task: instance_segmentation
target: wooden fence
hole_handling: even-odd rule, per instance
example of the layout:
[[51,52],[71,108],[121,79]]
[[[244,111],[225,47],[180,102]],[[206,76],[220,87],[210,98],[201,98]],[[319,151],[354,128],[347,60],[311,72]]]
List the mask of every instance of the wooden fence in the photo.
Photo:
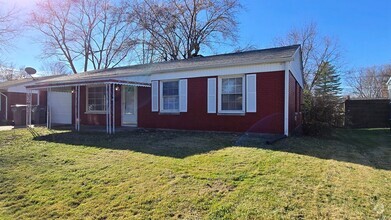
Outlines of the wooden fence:
[[367,100],[349,99],[345,101],[345,126],[355,128],[382,128],[391,126],[389,121],[391,117],[390,114],[390,99],[375,99]]

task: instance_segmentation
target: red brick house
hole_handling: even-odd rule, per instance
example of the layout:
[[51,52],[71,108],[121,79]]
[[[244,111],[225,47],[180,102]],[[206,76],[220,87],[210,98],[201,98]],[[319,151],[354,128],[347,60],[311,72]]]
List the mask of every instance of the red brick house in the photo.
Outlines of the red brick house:
[[48,126],[52,124],[73,124],[76,130],[80,130],[80,125],[87,125],[106,126],[107,133],[114,133],[117,126],[130,126],[144,128],[178,129],[189,130],[273,133],[288,135],[301,126],[301,111],[303,80],[301,53],[300,45],[291,46],[193,58],[192,59],[122,67],[103,70],[99,70],[45,80],[28,87],[32,91],[37,90],[48,91],[48,112],[49,117]]

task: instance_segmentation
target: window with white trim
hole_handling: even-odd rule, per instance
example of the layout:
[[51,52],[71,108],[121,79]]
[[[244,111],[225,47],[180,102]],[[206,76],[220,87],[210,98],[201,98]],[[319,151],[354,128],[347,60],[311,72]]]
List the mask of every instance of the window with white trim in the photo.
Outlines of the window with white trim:
[[90,86],[88,87],[87,88],[87,112],[105,112],[106,110],[106,87],[104,86]]
[[161,82],[161,111],[164,112],[179,112],[179,80],[174,80],[176,81],[165,81]]
[[224,113],[243,113],[244,111],[244,93],[245,89],[244,78],[243,76],[238,77],[238,76],[234,77],[229,77],[219,78],[219,112]]

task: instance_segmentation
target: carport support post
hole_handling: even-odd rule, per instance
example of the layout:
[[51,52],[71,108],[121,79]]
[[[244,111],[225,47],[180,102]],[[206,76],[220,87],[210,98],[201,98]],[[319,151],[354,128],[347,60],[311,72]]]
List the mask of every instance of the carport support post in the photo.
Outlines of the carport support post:
[[111,104],[112,106],[111,94],[112,96],[111,91],[111,87],[112,87],[110,83],[109,85],[109,92],[108,96],[109,102],[109,117],[110,115],[109,120],[109,134],[112,134],[112,107]]
[[32,99],[32,90],[28,89],[30,90],[27,90],[26,97],[26,127],[29,127],[31,124],[31,113],[32,105],[31,107]]
[[112,84],[112,104],[113,102],[112,107],[112,113],[113,121],[112,119],[113,123],[112,132],[114,135],[115,131],[115,84]]
[[47,114],[46,112],[47,116],[47,128],[50,129],[51,129],[51,115],[50,102],[51,88],[47,88]]
[[75,129],[76,131],[80,131],[80,86],[75,86],[74,90],[75,106]]
[[109,89],[108,91],[109,88],[107,83],[105,86],[106,90],[105,91],[106,95],[105,93],[106,101],[105,99],[106,103],[105,101],[106,107],[106,133],[110,134],[109,133],[109,106],[108,108],[109,104],[108,94],[109,92],[108,93]]
[[115,89],[114,84],[110,83],[106,83],[108,84],[105,84],[106,88],[106,103],[105,101],[106,107],[106,130],[107,134],[113,134],[115,131],[115,112],[114,114],[115,108]]
[[77,101],[78,111],[77,111],[78,113],[77,118],[78,116],[77,125],[77,130],[80,131],[80,86],[77,86],[77,97],[78,97]]
[[75,129],[77,132],[77,118],[78,120],[77,115],[77,108],[78,110],[77,103],[77,85],[76,87],[75,85],[74,90],[72,90],[74,95],[74,101],[75,105],[74,108],[75,106],[74,111],[75,112],[74,115],[75,113],[74,117],[75,115],[74,121],[75,119]]

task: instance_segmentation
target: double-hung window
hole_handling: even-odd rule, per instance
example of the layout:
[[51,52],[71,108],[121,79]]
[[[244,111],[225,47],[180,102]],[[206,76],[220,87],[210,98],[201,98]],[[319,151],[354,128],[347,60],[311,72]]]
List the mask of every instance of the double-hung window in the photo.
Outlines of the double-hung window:
[[179,82],[180,81],[177,80],[173,81],[165,81],[161,82],[161,111],[164,112],[179,112]]
[[105,112],[106,110],[106,93],[105,86],[94,86],[92,87],[87,87],[87,112]]
[[229,77],[219,78],[219,112],[222,113],[244,113],[244,90],[245,92],[244,77],[242,76],[238,76],[234,77]]

